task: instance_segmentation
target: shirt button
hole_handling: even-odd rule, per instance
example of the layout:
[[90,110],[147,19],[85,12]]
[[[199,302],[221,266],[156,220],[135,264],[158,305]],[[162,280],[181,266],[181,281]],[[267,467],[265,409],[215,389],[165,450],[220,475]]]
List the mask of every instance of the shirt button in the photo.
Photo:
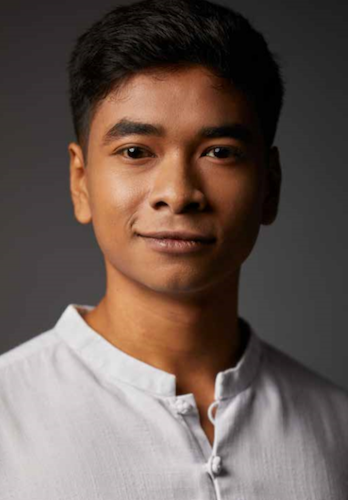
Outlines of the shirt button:
[[193,407],[192,405],[185,400],[183,399],[178,399],[175,403],[175,407],[177,412],[181,414],[185,414],[191,411]]
[[222,469],[222,460],[220,456],[213,456],[210,460],[210,468],[213,475],[219,475]]

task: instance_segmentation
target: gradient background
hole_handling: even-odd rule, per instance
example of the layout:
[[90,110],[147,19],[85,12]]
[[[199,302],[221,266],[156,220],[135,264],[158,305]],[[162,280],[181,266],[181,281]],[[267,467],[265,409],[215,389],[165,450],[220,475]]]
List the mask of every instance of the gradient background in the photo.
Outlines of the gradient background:
[[[283,172],[283,183],[278,218],[272,226],[262,226],[255,248],[243,266],[240,285],[239,314],[251,323],[258,335],[341,386],[348,388],[348,334],[347,323],[348,295],[346,289],[348,278],[347,250],[348,176],[347,126],[348,114],[348,39],[347,34],[348,4],[338,0],[327,2],[318,0],[311,5],[290,0],[237,0],[226,4],[242,12],[265,37],[271,50],[280,56],[286,85],[286,95],[275,143],[280,149]],[[72,0],[59,2],[12,0],[2,4],[0,21],[1,105],[0,193],[1,239],[1,317],[0,354],[53,327],[68,303],[96,305],[104,294],[105,280],[103,259],[91,226],[80,225],[74,217],[69,188],[69,161],[67,145],[74,137],[68,101],[67,61],[75,39],[96,20],[118,3],[110,1]]]

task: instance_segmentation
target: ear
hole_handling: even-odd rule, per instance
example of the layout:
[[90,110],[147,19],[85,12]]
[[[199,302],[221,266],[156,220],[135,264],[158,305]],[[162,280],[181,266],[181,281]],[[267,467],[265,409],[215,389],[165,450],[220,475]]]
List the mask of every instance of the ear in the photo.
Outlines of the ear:
[[261,224],[265,225],[269,225],[273,223],[277,216],[280,198],[280,194],[282,178],[282,174],[279,155],[279,151],[277,147],[273,146],[269,151],[268,160],[268,164],[266,165],[265,194],[263,205],[262,217]]
[[70,157],[70,191],[74,209],[75,218],[82,224],[88,224],[92,219],[92,215],[90,207],[89,196],[87,184],[87,173],[84,161],[83,153],[81,147],[76,143],[73,142],[69,144],[68,149]]

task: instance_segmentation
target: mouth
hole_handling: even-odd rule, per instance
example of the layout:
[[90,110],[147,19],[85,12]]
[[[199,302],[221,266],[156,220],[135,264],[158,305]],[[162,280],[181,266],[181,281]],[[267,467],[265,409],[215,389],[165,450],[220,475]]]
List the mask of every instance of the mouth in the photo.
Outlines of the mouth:
[[215,242],[216,238],[212,236],[203,234],[199,234],[186,232],[174,232],[162,232],[142,234],[137,235],[146,238],[150,238],[158,240],[186,241],[192,242],[211,243]]
[[215,239],[203,239],[199,238],[191,239],[163,236],[157,236],[155,237],[147,235],[137,235],[142,238],[150,248],[159,252],[173,254],[195,253],[203,251],[214,246]]

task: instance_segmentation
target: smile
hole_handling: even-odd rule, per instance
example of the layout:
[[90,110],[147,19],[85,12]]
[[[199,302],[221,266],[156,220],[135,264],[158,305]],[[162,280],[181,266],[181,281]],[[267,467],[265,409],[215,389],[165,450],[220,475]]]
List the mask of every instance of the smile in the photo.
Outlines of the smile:
[[183,239],[161,238],[148,237],[140,236],[146,243],[150,248],[159,252],[176,254],[191,253],[202,251],[212,247],[214,242],[212,241],[185,240]]

